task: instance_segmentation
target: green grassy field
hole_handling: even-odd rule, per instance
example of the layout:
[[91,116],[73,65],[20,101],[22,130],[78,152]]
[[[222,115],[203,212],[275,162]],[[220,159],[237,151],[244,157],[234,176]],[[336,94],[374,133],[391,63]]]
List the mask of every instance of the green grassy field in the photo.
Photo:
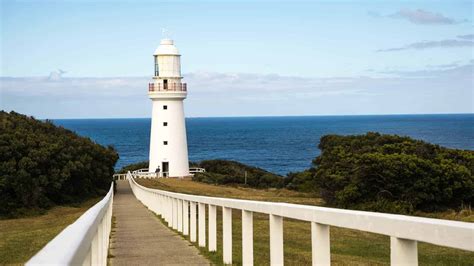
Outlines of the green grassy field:
[[88,209],[101,199],[97,198],[85,202],[76,207],[68,206],[61,206],[55,207],[49,210],[43,215],[14,219],[10,219],[0,220],[0,265],[9,264],[23,264],[43,247],[68,225],[72,223]]
[[[335,227],[331,227],[331,260],[334,265],[360,264],[371,265],[388,265],[390,258],[390,238],[386,236]],[[139,180],[139,183],[148,187],[163,189],[178,192],[202,195],[258,200],[287,202],[312,205],[321,205],[323,201],[308,194],[281,189],[261,190],[247,188],[209,185],[188,180],[161,179],[159,180]],[[288,219],[284,219],[284,256],[286,265],[311,265],[311,232],[310,223]],[[418,246],[420,265],[474,265],[474,253],[436,246],[420,242]],[[255,265],[269,265],[269,230],[268,215],[260,214],[254,214],[254,259]],[[234,209],[232,226],[233,232],[233,262],[237,265],[241,264],[242,251],[241,228],[241,212]],[[217,218],[218,252],[208,252],[206,248],[197,248],[214,263],[218,265],[222,264],[222,209],[218,208]],[[436,213],[418,213],[416,215],[474,222],[474,214],[469,211],[465,211],[458,213],[454,212]]]

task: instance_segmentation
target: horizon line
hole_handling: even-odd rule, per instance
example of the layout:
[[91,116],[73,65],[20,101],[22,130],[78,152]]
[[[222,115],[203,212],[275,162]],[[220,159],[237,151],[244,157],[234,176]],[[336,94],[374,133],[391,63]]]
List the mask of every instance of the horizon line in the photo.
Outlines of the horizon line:
[[[470,113],[404,113],[382,114],[337,114],[319,115],[315,114],[305,115],[253,115],[231,116],[195,116],[185,117],[186,119],[191,118],[189,119],[216,118],[262,118],[269,117],[267,118],[278,117],[345,117],[368,116],[417,116],[440,115],[474,115],[474,111]],[[35,118],[41,120],[96,120],[129,119],[151,119],[151,115],[150,117],[101,117],[79,118],[37,118],[33,116]]]

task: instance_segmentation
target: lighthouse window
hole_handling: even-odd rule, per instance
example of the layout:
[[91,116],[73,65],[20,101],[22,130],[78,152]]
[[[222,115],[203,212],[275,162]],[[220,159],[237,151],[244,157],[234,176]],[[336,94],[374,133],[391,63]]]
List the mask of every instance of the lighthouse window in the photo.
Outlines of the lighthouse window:
[[168,145],[168,141],[164,141],[163,144],[164,145]]
[[154,58],[155,64],[155,76],[159,76],[159,68],[157,56],[155,54]]
[[167,126],[169,124],[167,122],[163,122],[163,126]]
[[167,110],[167,105],[163,105],[163,110]]

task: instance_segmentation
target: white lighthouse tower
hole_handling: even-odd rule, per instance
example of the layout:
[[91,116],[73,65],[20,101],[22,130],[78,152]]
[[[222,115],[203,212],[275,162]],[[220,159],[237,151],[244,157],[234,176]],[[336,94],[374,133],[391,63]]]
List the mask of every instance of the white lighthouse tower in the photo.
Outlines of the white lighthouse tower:
[[153,82],[149,84],[149,97],[152,101],[152,117],[150,143],[149,164],[149,172],[156,172],[159,168],[159,175],[163,177],[184,177],[189,175],[188,153],[184,111],[183,102],[187,95],[187,91],[186,84],[181,82],[180,55],[178,50],[171,39],[163,39],[154,53],[155,72],[154,73]]

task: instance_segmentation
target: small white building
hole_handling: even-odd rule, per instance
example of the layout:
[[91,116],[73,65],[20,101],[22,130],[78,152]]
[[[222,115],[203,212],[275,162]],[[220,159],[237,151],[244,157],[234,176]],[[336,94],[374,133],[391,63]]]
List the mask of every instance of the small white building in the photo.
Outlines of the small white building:
[[178,50],[171,39],[163,39],[154,53],[154,60],[155,66],[153,82],[149,84],[149,97],[152,101],[152,117],[150,141],[149,166],[149,172],[155,172],[159,171],[159,176],[164,177],[182,177],[189,176],[189,168],[187,142],[184,109],[183,102],[187,95],[187,90],[186,83],[181,83],[180,55]]

